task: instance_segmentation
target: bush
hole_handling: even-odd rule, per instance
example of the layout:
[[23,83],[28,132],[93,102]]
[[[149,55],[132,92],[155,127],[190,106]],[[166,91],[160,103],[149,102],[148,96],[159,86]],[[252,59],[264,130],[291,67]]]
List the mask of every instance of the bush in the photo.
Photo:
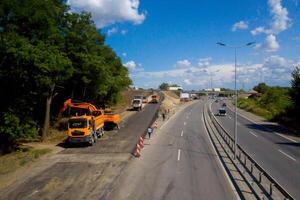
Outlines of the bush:
[[18,141],[23,140],[31,140],[37,138],[38,134],[36,129],[37,125],[32,119],[28,119],[24,118],[21,122],[20,118],[11,112],[5,112],[0,118],[0,148],[1,154],[5,153],[9,153],[15,149],[18,142]]

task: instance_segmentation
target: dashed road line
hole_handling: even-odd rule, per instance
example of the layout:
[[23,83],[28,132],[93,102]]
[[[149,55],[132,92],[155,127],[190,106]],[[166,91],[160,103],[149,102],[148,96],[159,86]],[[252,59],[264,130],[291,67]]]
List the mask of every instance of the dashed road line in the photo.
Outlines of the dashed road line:
[[291,156],[279,149],[278,150],[278,151],[286,156],[294,161],[296,161],[296,159],[295,158]]
[[[281,137],[286,139],[295,143],[297,143],[297,141],[293,139],[281,134],[281,133],[276,132],[273,130],[264,126],[264,125],[259,124],[253,120],[247,117],[239,112],[238,111],[238,115],[239,115],[245,119],[246,119],[251,122],[262,127],[264,129],[268,131],[273,132],[277,135]],[[227,107],[233,112],[234,112],[231,108]]]
[[183,131],[182,129],[181,136],[182,138],[183,135]]
[[180,161],[180,157],[181,149],[178,149],[178,152],[177,161]]
[[184,127],[186,124],[186,122],[184,122]]
[[258,137],[254,132],[250,131],[248,132],[256,137]]

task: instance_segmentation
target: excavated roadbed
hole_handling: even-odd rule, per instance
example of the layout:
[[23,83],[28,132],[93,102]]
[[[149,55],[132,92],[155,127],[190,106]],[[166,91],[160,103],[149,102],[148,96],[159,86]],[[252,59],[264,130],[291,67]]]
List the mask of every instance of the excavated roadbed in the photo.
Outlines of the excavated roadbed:
[[139,138],[145,131],[148,126],[152,123],[155,115],[159,108],[159,104],[149,104],[141,111],[129,117],[126,122],[121,123],[121,129],[109,131],[92,146],[74,146],[68,147],[57,154],[43,157],[40,161],[25,169],[21,176],[14,183],[0,191],[0,199],[107,199],[107,197],[113,189],[123,171],[132,157],[132,153]]

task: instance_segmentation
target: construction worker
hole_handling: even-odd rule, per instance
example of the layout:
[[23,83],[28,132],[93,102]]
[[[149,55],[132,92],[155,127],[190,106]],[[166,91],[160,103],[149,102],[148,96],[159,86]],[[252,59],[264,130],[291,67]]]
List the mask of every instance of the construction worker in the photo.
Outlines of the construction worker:
[[147,132],[150,140],[151,135],[153,131],[154,130],[150,127],[148,127]]
[[165,113],[162,114],[163,121],[165,121]]

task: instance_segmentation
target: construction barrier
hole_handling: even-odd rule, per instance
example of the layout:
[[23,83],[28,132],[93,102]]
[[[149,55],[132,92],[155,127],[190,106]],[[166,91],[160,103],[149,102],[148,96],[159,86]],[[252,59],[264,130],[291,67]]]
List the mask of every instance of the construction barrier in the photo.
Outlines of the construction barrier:
[[142,149],[144,146],[144,139],[141,135],[140,137],[139,144],[141,147]]
[[138,143],[136,146],[136,149],[134,155],[136,157],[140,157],[141,155],[141,147]]

